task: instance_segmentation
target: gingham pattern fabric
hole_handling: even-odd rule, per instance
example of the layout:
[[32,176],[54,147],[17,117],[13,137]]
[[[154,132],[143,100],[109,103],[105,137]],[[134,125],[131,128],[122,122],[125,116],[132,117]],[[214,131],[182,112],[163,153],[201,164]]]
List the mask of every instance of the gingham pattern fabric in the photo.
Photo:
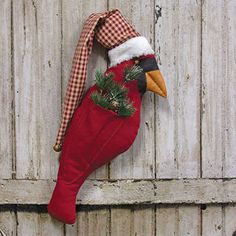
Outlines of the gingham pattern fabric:
[[72,63],[72,67],[64,101],[62,117],[61,122],[54,147],[54,151],[60,151],[61,149],[65,133],[74,112],[77,107],[81,101],[82,96],[84,92],[85,84],[87,73],[87,68],[88,58],[92,51],[93,42],[94,36],[98,42],[108,49],[111,49],[119,45],[129,39],[140,35],[127,21],[121,14],[118,9],[114,9],[103,13],[94,13],[90,15],[84,24],[78,43],[76,47]]
[[140,35],[127,21],[121,14],[119,10],[114,10],[111,16],[105,19],[101,25],[96,31],[95,37],[98,42],[108,49],[111,49],[121,44],[129,39]]

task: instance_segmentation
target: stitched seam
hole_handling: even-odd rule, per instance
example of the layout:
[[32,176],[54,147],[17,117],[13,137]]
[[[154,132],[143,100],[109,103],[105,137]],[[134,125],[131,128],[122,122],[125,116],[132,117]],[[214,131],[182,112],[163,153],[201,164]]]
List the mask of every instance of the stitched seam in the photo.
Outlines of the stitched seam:
[[111,140],[118,131],[124,122],[124,119],[117,128],[110,137],[103,145],[94,156],[93,160],[92,158],[90,162],[92,162],[101,152],[105,147]]

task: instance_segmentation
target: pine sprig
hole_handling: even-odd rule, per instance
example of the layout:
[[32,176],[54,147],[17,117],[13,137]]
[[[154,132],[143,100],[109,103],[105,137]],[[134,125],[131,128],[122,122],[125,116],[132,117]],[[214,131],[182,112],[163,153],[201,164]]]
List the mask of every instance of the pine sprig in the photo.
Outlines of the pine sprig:
[[126,67],[124,71],[124,81],[127,82],[137,79],[138,76],[142,73],[143,69],[139,66],[133,66],[130,68],[131,67]]
[[110,109],[110,103],[109,99],[105,96],[103,96],[99,93],[97,92],[93,92],[91,95],[92,100],[97,104],[108,109]]
[[136,109],[134,107],[131,102],[125,101],[124,101],[120,104],[118,112],[118,115],[123,116],[130,116],[134,113]]
[[[128,92],[128,90],[124,85],[117,82],[112,79],[114,75],[111,73],[107,74],[109,75],[105,75],[101,72],[97,70],[96,70],[95,74],[95,78],[96,84],[98,91],[96,91],[91,94],[91,98],[94,102],[94,103],[99,105],[107,109],[112,110],[118,114],[120,116],[131,116],[135,111],[136,110],[131,101],[130,102],[127,96]],[[124,75],[124,82],[128,82],[133,80],[137,78],[138,75],[142,72],[142,68],[138,66],[134,66],[130,68],[125,68]]]
[[97,87],[101,90],[107,90],[111,85],[113,81],[112,78],[113,78],[113,74],[111,73],[107,74],[109,75],[104,76],[102,72],[98,70],[96,70],[95,73],[95,79]]
[[119,101],[124,99],[124,97],[126,97],[128,92],[127,88],[114,81],[113,82],[108,90],[108,95],[109,95],[111,99],[112,100],[110,101],[115,100]]

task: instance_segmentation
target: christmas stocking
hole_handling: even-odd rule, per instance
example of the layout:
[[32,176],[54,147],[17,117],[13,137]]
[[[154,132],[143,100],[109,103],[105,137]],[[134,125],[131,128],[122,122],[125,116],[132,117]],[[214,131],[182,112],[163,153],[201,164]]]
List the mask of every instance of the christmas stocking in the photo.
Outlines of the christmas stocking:
[[[127,150],[133,143],[138,132],[140,124],[140,113],[142,96],[147,90],[152,91],[164,97],[167,95],[164,81],[158,67],[153,50],[145,37],[139,35],[134,29],[123,17],[117,9],[108,12],[93,14],[86,21],[78,43],[73,61],[71,76],[68,85],[64,107],[62,120],[54,150],[61,151],[61,156],[56,185],[53,192],[51,199],[47,207],[49,214],[61,221],[68,224],[73,224],[76,219],[76,196],[85,180],[93,171]],[[87,90],[84,96],[82,96],[86,74],[87,59],[90,54],[94,35],[98,42],[108,49],[108,54],[110,62],[109,68],[103,73],[97,71],[95,75],[96,79],[96,83]]]

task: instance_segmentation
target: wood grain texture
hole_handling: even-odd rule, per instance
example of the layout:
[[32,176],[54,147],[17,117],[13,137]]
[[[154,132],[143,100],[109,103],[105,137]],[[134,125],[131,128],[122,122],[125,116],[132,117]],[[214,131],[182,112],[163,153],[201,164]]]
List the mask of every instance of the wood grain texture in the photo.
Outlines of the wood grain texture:
[[132,216],[133,214],[133,235],[151,235],[149,236],[155,235],[155,207],[151,206],[145,206],[139,205],[133,207]]
[[177,232],[177,223],[178,225],[177,219],[178,221],[177,214],[178,208],[176,207],[169,207],[165,206],[163,207],[156,207],[156,235],[169,236],[173,236],[178,235]]
[[130,208],[125,207],[121,208],[112,208],[111,211],[111,235],[119,236],[120,235],[154,235],[155,226],[154,222],[155,216],[154,210],[152,207],[138,206],[133,206]]
[[223,235],[223,228],[224,224],[223,219],[224,216],[223,215],[222,207],[220,206],[207,206],[207,208],[206,209],[202,211],[202,234],[206,236],[208,235],[221,236]]
[[46,213],[40,213],[40,218],[39,216],[38,223],[40,228],[40,232],[39,235],[48,236],[56,235],[57,236],[64,236],[64,224],[58,221],[50,216]]
[[93,236],[95,231],[97,236],[109,235],[109,213],[107,209],[91,209],[87,210],[82,210],[78,212],[77,221],[78,221],[77,228],[78,235],[84,235]]
[[11,72],[11,1],[5,0],[0,2],[0,20],[1,24],[0,37],[0,106],[1,110],[0,115],[0,161],[1,170],[0,173],[0,178],[11,178],[12,174],[12,167],[13,153],[12,148],[14,144],[13,131],[13,103],[12,81]]
[[[60,1],[53,0],[53,1],[46,0],[40,1],[21,0],[14,1],[13,8],[14,56],[15,94],[15,102],[16,106],[15,110],[16,134],[16,160],[17,178],[37,179],[38,178],[51,178],[56,176],[57,168],[58,165],[55,153],[52,148],[54,138],[56,134],[60,112],[61,71],[60,54]],[[44,13],[47,8],[47,14]]]
[[224,231],[225,235],[234,236],[236,233],[236,217],[235,219],[236,211],[236,206],[235,204],[232,206],[225,206],[224,211]]
[[16,220],[16,216],[14,211],[1,211],[1,207],[0,209],[0,235],[3,236],[15,236],[16,234],[16,224],[17,226]]
[[173,207],[173,206],[168,207],[164,206],[160,206],[162,207],[157,207],[156,214],[156,229],[157,235],[166,236],[171,236],[180,235],[178,236],[187,235],[195,235],[200,236],[201,229],[200,208],[197,206],[177,206]]
[[184,1],[156,0],[155,5],[156,16],[155,33],[155,50],[158,55],[160,68],[167,84],[168,98],[164,99],[159,97],[156,98],[156,118],[155,122],[156,126],[156,172],[157,178],[195,178],[200,176],[200,98],[199,94],[200,88],[200,64],[201,54],[200,50],[201,40],[201,30],[200,26],[201,18],[201,6],[199,2],[194,0],[188,1]]
[[39,219],[39,214],[38,216],[37,212],[18,212],[17,217],[18,215],[18,220],[17,231],[18,235],[39,235],[40,229],[40,227],[38,223]]
[[131,229],[132,219],[131,221],[132,216],[131,209],[126,209],[120,208],[118,209],[112,209],[111,214],[111,233],[116,236],[119,235],[123,235],[127,234],[131,235]]
[[200,211],[199,207],[193,206],[181,206],[183,207],[179,207],[178,212],[179,225],[178,226],[178,233],[179,235],[183,235],[200,236],[200,229],[201,225],[200,220]]
[[[169,204],[174,203],[176,204],[181,203],[191,204],[192,203],[198,204],[215,203],[236,203],[236,179],[228,180],[201,179],[175,180],[165,180],[159,181],[154,179],[146,180],[93,180],[87,179],[83,185],[77,197],[77,204],[88,205],[104,205],[109,204],[113,205],[128,204],[157,204],[165,203]],[[51,195],[55,182],[51,180],[39,180],[35,181],[27,180],[0,180],[1,193],[0,198],[0,204],[47,204]]]
[[71,236],[75,235],[88,236],[93,236],[95,231],[97,236],[109,235],[110,229],[109,225],[110,219],[110,215],[108,207],[99,208],[99,210],[97,207],[93,209],[89,208],[85,210],[83,206],[83,209],[79,209],[77,212],[77,221],[72,225],[65,225],[65,235]]
[[24,212],[18,212],[17,215],[18,222],[17,227],[17,235],[21,236],[26,235],[38,235],[49,236],[54,235],[63,236],[64,234],[64,228],[63,224],[52,218],[47,214],[46,213],[30,212],[26,212],[22,211]]
[[204,1],[203,8],[203,34],[202,75],[202,101],[203,105],[202,126],[202,152],[203,168],[202,166],[203,177],[236,177],[236,147],[235,143],[236,137],[236,113],[235,109],[236,103],[236,82],[235,78],[236,68],[235,50],[236,46],[235,40],[236,34],[236,17],[234,13],[236,9],[236,1]]
[[[16,235],[20,236],[27,235],[42,235],[46,236],[55,235],[66,235],[70,236],[81,235],[94,235],[94,231],[98,235],[154,235],[169,236],[198,235],[207,236],[212,235],[216,236],[219,235],[232,236],[236,229],[235,225],[235,205],[226,205],[228,206],[215,205],[217,206],[207,205],[205,210],[201,210],[199,206],[188,206],[184,205],[180,206],[169,206],[163,205],[156,208],[151,206],[137,206],[111,207],[112,213],[110,217],[107,216],[108,209],[104,208],[99,209],[83,208],[77,212],[78,217],[76,223],[72,225],[65,225],[52,218],[45,213],[41,213],[37,211],[33,212],[18,211],[17,216],[12,211],[0,211],[0,230],[7,235]],[[154,220],[155,214],[156,210],[156,220]],[[150,214],[147,214],[148,210],[150,210]],[[139,218],[142,214],[142,220]],[[200,219],[202,213],[202,220]]]
[[[78,222],[77,220],[74,224],[68,225],[66,223],[65,228],[65,235],[68,236],[75,236],[79,235],[77,233],[77,226]],[[81,220],[80,222],[82,222]],[[81,235],[83,235],[82,233]]]

